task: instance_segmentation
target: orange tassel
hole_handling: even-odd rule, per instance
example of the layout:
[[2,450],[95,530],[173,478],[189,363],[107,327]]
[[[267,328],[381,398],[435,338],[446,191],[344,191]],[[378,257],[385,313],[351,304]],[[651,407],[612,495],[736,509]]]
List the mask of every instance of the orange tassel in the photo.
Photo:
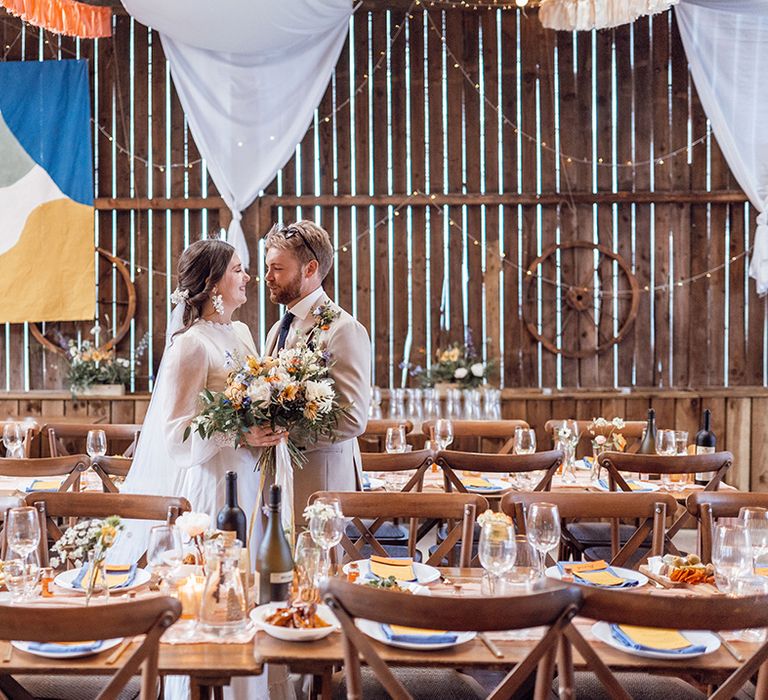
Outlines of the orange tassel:
[[112,13],[111,8],[94,6],[72,0],[0,0],[0,5],[6,8],[8,12],[37,27],[59,34],[84,38],[106,38],[112,35],[111,17]]

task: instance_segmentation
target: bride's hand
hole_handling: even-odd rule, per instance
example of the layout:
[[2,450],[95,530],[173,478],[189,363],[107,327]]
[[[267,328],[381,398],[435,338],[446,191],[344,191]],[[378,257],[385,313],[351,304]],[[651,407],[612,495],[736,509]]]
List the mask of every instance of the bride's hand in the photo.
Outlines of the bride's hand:
[[270,427],[262,427],[258,426],[250,429],[245,437],[245,441],[249,446],[256,447],[264,447],[275,446],[287,437],[287,433],[281,429],[277,432],[273,432]]

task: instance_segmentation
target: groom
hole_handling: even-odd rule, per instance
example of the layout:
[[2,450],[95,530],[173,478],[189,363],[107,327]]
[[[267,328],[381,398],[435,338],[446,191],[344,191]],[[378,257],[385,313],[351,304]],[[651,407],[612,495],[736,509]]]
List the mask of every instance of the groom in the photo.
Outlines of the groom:
[[355,491],[360,483],[361,463],[356,439],[366,428],[370,396],[370,341],[366,329],[348,313],[334,304],[323,290],[322,283],[330,270],[333,258],[333,248],[327,232],[311,221],[303,220],[287,226],[274,226],[265,237],[266,263],[267,273],[265,279],[271,302],[287,306],[285,315],[268,333],[265,350],[266,355],[275,355],[280,349],[293,347],[302,333],[308,331],[316,322],[312,312],[319,306],[330,303],[339,315],[322,334],[322,345],[330,354],[330,373],[341,406],[348,406],[348,413],[340,418],[336,430],[336,442],[323,440],[305,446],[306,463],[302,469],[295,472],[294,493],[294,511],[299,519],[311,494],[318,490]]

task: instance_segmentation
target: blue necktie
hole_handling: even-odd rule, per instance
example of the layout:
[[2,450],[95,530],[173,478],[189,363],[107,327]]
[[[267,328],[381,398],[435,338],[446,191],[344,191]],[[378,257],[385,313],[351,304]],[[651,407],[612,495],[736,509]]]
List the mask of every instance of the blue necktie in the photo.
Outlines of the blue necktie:
[[292,322],[295,317],[290,311],[287,311],[283,317],[280,326],[277,347],[277,351],[284,349],[287,336]]

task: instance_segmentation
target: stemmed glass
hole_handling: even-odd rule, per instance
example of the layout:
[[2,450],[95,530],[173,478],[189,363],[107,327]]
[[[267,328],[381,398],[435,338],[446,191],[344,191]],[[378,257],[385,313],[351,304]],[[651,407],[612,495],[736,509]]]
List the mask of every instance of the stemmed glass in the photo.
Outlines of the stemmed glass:
[[561,420],[555,429],[555,447],[564,450],[563,482],[568,483],[572,483],[576,481],[574,470],[576,449],[579,441],[579,429],[577,420]]
[[7,516],[6,529],[8,547],[18,554],[22,564],[22,576],[25,581],[29,574],[27,560],[30,554],[35,551],[40,542],[41,534],[39,515],[37,509],[32,507],[18,507],[9,509]]
[[[656,451],[659,456],[675,456],[677,448],[674,430],[658,430],[656,440]],[[669,473],[662,473],[662,483],[665,490],[670,491],[674,490],[674,479],[677,475]]]
[[768,509],[759,507],[742,507],[739,512],[739,519],[743,524],[749,533],[752,549],[754,566],[757,567],[757,563],[760,557],[768,553]]
[[402,453],[406,452],[406,448],[405,427],[401,425],[399,426],[387,428],[385,443],[385,448],[387,453]]
[[712,552],[712,562],[715,568],[715,578],[718,589],[732,596],[735,592],[736,581],[752,572],[753,564],[753,554],[749,530],[744,526],[717,525],[715,529]]
[[547,552],[559,545],[561,532],[560,516],[556,505],[543,502],[538,502],[530,504],[526,518],[527,539],[540,555],[540,569],[542,577],[546,568],[545,563]]
[[440,450],[444,450],[452,443],[454,438],[452,421],[446,419],[439,419],[435,422],[433,430],[434,439],[437,443]]
[[147,550],[147,561],[152,567],[153,572],[157,573],[160,580],[161,591],[168,593],[167,580],[173,570],[177,568],[183,561],[183,552],[181,534],[178,528],[174,525],[157,525],[150,530],[149,542]]
[[313,504],[322,505],[326,508],[318,509],[320,512],[313,514],[309,521],[310,534],[315,543],[323,549],[323,573],[327,575],[330,570],[331,563],[329,551],[340,543],[344,531],[345,521],[338,498],[319,498]]
[[495,594],[497,581],[515,565],[516,539],[513,525],[500,522],[486,522],[481,529],[478,547],[478,554],[481,565],[489,574],[491,596]]
[[324,559],[323,549],[313,540],[310,531],[304,531],[298,535],[295,547],[294,561],[297,578],[297,587],[294,597],[303,602],[319,602],[318,578],[320,573],[320,569]]
[[107,442],[105,430],[97,429],[97,430],[88,430],[86,441],[86,451],[91,459],[105,455],[107,451]]
[[4,424],[3,431],[3,444],[6,449],[6,456],[10,458],[19,458],[23,457],[22,444],[23,437],[21,427],[17,422],[10,422]]
[[[532,454],[536,452],[536,435],[534,430],[529,428],[515,427],[513,448],[514,454],[521,455]],[[519,485],[522,489],[527,489],[531,487],[534,476],[532,472],[510,473],[515,484]]]

